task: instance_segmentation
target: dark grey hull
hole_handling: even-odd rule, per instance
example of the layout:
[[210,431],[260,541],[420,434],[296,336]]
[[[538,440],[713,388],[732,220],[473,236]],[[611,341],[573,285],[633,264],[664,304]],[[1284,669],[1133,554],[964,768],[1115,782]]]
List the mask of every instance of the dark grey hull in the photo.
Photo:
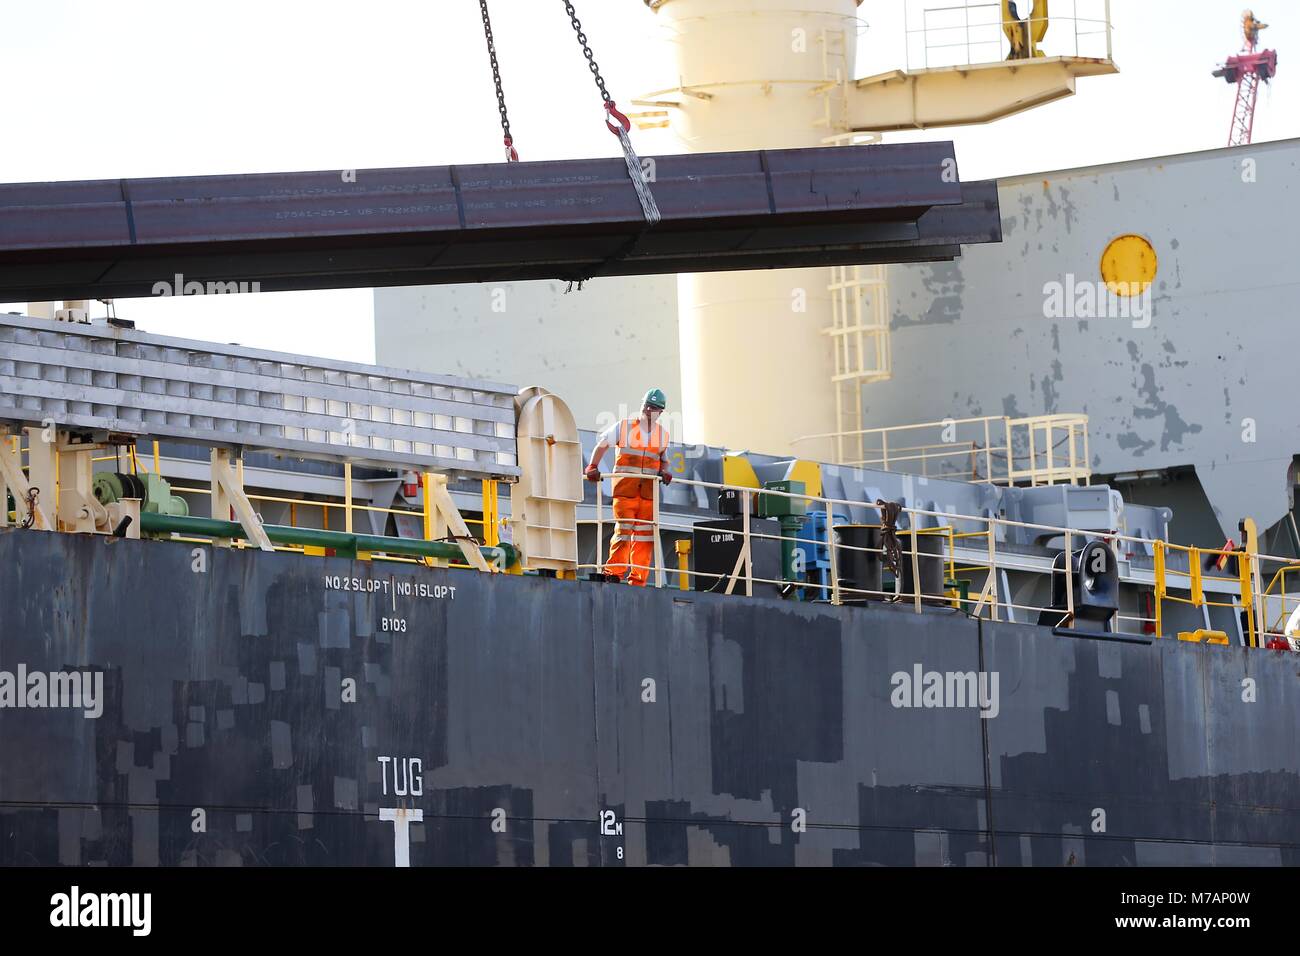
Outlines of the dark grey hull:
[[[1290,864],[1300,859],[1300,665],[1293,655],[1260,650],[1063,637],[1032,626],[978,623],[943,611],[838,608],[691,593],[203,548],[207,570],[195,571],[191,546],[15,531],[0,534],[0,672],[103,671],[102,716],[68,708],[0,708],[0,864],[394,865],[406,822],[410,865],[1013,865]],[[910,674],[928,671],[998,675],[997,715],[983,720],[977,706],[901,707],[894,674]],[[406,585],[456,588],[424,597],[394,594]],[[417,810],[423,821],[380,819],[383,808]],[[353,577],[378,591],[342,590]]]

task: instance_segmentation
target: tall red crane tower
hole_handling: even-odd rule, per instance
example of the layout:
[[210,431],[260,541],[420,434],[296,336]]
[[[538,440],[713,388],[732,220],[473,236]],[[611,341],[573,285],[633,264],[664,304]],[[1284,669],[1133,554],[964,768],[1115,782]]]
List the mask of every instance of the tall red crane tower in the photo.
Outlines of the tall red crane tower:
[[1267,83],[1276,74],[1277,54],[1274,50],[1258,50],[1259,32],[1269,26],[1256,18],[1249,8],[1243,14],[1242,25],[1245,41],[1242,54],[1231,57],[1213,75],[1238,86],[1228,146],[1248,145],[1252,139],[1254,118],[1260,81]]

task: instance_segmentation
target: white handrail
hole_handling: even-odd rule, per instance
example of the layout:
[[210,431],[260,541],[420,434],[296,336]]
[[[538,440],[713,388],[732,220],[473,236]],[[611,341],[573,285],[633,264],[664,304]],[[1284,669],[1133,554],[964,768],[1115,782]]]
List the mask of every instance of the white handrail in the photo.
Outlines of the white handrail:
[[[972,566],[970,570],[986,570],[988,583],[979,599],[967,599],[975,614],[988,602],[991,618],[996,620],[999,608],[1042,611],[1050,608],[1015,604],[1010,598],[998,599],[997,576],[1005,567],[996,552],[996,527],[1014,527],[1063,536],[1067,555],[1073,548],[1075,535],[1086,541],[1092,539],[1187,551],[1197,557],[1223,549],[1194,549],[1165,541],[1120,533],[1079,529],[985,515],[967,515],[903,506],[899,513],[908,515],[908,528],[899,530],[902,537],[939,533],[960,521],[984,524],[985,532],[967,532],[962,535],[983,534],[988,542],[987,566]],[[742,496],[742,549],[729,581],[728,594],[743,575],[746,594],[751,594],[754,583],[788,586],[793,582],[754,577],[750,541],[754,538],[809,544],[813,539],[754,531],[749,525],[750,497],[754,493],[818,504],[827,515],[827,546],[831,575],[830,585],[794,582],[799,587],[820,591],[829,590],[831,603],[840,604],[843,594],[888,595],[839,585],[837,553],[842,549],[883,554],[883,548],[867,548],[835,543],[834,505],[875,508],[874,502],[698,480],[678,477],[673,480],[689,487],[739,491]],[[661,535],[665,530],[674,533],[691,532],[694,526],[662,520],[659,513],[658,476],[618,472],[605,476],[613,480],[628,478],[655,481],[655,518],[630,520],[653,524],[655,534],[654,569],[657,588],[666,586]],[[920,549],[914,545],[899,550],[910,557],[916,587],[910,597],[919,612],[924,599],[951,600],[951,595],[921,593],[919,570]],[[1260,553],[1247,556],[1254,566],[1252,577],[1257,580],[1264,562],[1300,568],[1300,559]],[[1300,627],[1300,604],[1281,635],[1268,629],[1262,616],[1255,629],[1261,637],[1292,636]],[[1194,586],[1192,572],[1167,567],[1166,576],[1186,580],[1186,586],[1166,583],[1166,587],[1190,591]],[[1073,616],[1073,564],[1067,558],[1065,568],[1068,615]],[[1284,576],[1282,593],[1263,595],[1257,584],[1253,587],[1257,600],[1281,600],[1283,605],[1293,597],[1286,593]],[[597,532],[603,528],[602,489],[597,489]],[[597,537],[597,564],[578,566],[603,568],[603,538]],[[933,518],[944,524],[937,528],[918,528],[919,518]],[[953,542],[945,562],[952,566],[956,560],[957,545]],[[1156,619],[1123,614],[1119,618],[1150,623]],[[677,569],[688,581],[701,573],[693,570]],[[1211,576],[1211,580],[1230,582],[1240,579],[1230,576]]]

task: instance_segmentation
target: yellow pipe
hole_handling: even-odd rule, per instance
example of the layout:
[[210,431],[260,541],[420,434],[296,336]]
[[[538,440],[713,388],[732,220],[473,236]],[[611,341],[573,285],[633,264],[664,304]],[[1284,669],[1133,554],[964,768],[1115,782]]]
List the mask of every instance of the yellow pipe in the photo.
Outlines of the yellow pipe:
[[154,465],[154,470],[156,474],[161,476],[160,453],[159,448],[159,442],[156,440],[152,442],[152,446]]

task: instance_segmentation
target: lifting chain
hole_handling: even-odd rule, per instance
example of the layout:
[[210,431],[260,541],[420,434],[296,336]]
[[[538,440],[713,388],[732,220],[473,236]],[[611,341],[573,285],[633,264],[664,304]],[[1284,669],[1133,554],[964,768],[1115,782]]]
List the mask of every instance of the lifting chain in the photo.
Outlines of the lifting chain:
[[27,513],[23,519],[21,525],[22,529],[29,529],[33,527],[35,522],[35,514],[39,493],[39,488],[33,487],[28,490],[25,496],[25,501]]
[[563,0],[569,18],[605,105],[607,128],[618,137],[624,153],[629,176],[635,188],[647,226],[660,222],[661,215],[651,191],[646,172],[630,141],[629,134],[631,123],[628,117],[617,109],[616,104],[610,95],[571,0]]
[[603,100],[607,105],[613,102],[593,55],[572,2],[564,0],[565,7],[592,74],[600,91]]
[[496,52],[488,9],[487,0],[479,0],[484,30],[488,49],[503,133],[505,150],[508,162],[516,162],[519,158],[513,143]]

